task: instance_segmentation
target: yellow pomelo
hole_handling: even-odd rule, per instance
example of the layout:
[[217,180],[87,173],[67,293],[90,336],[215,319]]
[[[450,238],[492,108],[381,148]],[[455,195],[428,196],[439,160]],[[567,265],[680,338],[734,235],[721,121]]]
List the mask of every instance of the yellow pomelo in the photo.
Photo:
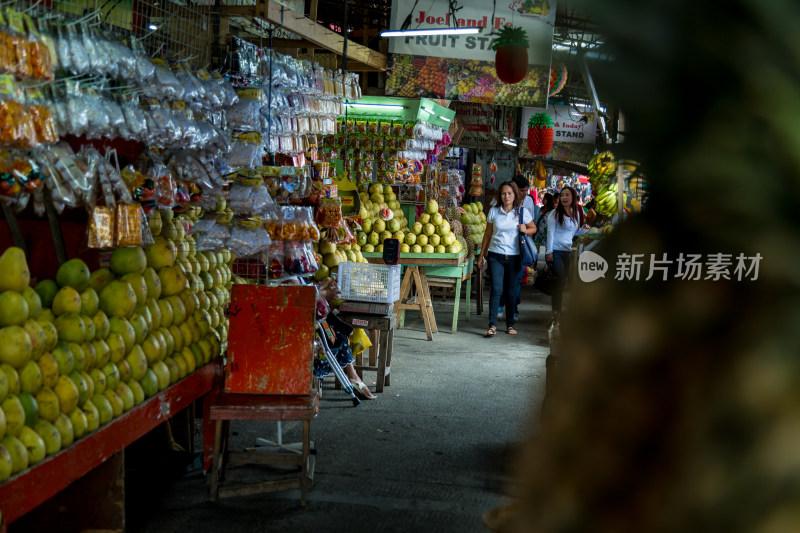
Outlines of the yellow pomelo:
[[118,276],[123,276],[129,273],[135,273],[142,274],[145,270],[147,266],[147,260],[144,252],[141,247],[119,247],[114,250],[111,257],[110,264],[111,271]]
[[92,401],[88,401],[81,406],[81,408],[86,421],[86,434],[97,430],[100,425],[100,415],[98,409]]
[[87,431],[88,427],[88,422],[85,412],[80,408],[75,408],[69,415],[69,419],[73,429],[74,438],[77,439],[81,438]]
[[94,340],[96,336],[96,329],[93,321],[91,316],[81,315],[81,318],[84,324],[85,330],[85,335],[84,339],[86,342],[90,342]]
[[135,344],[141,344],[148,334],[150,330],[147,323],[145,319],[141,314],[135,314],[130,318],[130,322],[134,330],[135,334]]
[[179,329],[183,338],[184,346],[186,346],[194,342],[194,335],[193,331],[188,322],[184,322],[184,323],[180,325]]
[[166,298],[162,298],[157,301],[157,304],[161,313],[161,317],[160,326],[167,327],[173,324],[174,313],[170,304]]
[[120,382],[120,374],[117,365],[111,362],[109,362],[102,368],[102,372],[106,375],[106,390],[114,390]]
[[[130,351],[136,342],[136,332],[129,320],[125,318],[116,316],[111,318],[109,322],[110,326],[110,333],[117,333],[122,336],[124,342],[126,353]],[[106,339],[110,338],[110,334]]]
[[54,356],[50,353],[45,353],[37,362],[42,375],[42,382],[43,386],[53,388],[57,382],[59,375],[58,364]]
[[168,328],[168,330],[173,340],[174,350],[173,348],[173,353],[182,351],[184,344],[183,336],[178,326],[173,325]]
[[148,364],[151,365],[160,360],[162,349],[161,343],[162,337],[159,337],[154,331],[145,340],[141,345],[141,348],[147,358]]
[[173,337],[168,328],[159,328],[157,331],[165,341],[165,357],[173,354],[175,350],[175,342]]
[[7,425],[4,411],[0,407],[0,439],[1,439],[6,435]]
[[80,343],[84,341],[86,337],[86,326],[81,315],[75,312],[70,311],[57,316],[54,324],[58,333],[58,337],[60,341]]
[[0,444],[10,453],[12,462],[12,475],[28,468],[29,460],[27,450],[24,444],[15,436],[7,434],[4,438],[0,440]]
[[170,267],[163,267],[159,269],[158,273],[162,288],[162,296],[172,296],[178,294],[187,288],[187,281],[184,273],[181,267],[177,266],[172,266]]
[[151,318],[150,327],[153,328],[157,328],[162,326],[162,314],[161,309],[158,304],[158,300],[152,298],[148,298],[147,307],[150,313]]
[[201,309],[205,309],[207,310],[210,306],[210,300],[208,296],[205,292],[199,292],[197,294],[199,302],[199,308]]
[[22,295],[26,302],[28,307],[28,315],[29,319],[36,319],[42,311],[42,304],[41,299],[37,292],[31,287],[26,287],[22,294]]
[[[104,366],[110,360],[111,354],[111,350],[107,342],[103,340],[96,340],[92,343],[92,347],[96,358],[94,366]],[[124,351],[122,355],[124,356]]]
[[151,368],[156,375],[158,383],[158,389],[163,390],[167,388],[170,384],[170,373],[169,369],[163,361],[159,361],[150,366]]
[[180,372],[179,367],[176,361],[171,357],[167,357],[163,362],[166,366],[169,372],[169,383],[171,384],[177,382],[180,377]]
[[169,267],[174,265],[176,258],[176,249],[175,245],[172,241],[159,237],[155,241],[152,245],[148,246],[146,251],[147,265],[157,270],[164,267]]
[[82,301],[81,300],[80,293],[71,287],[62,287],[56,294],[53,300],[51,308],[55,316],[68,312],[79,314],[81,310]]
[[93,343],[85,342],[81,346],[85,355],[85,359],[84,368],[92,368],[97,366],[97,354]]
[[36,395],[36,400],[38,404],[40,418],[44,419],[51,422],[55,422],[58,417],[61,413],[59,399],[53,390],[49,387],[42,387]]
[[17,396],[13,395],[8,395],[0,406],[5,414],[6,424],[6,435],[18,436],[25,424],[26,417],[26,413],[21,402]]
[[162,330],[153,331],[153,335],[155,335],[159,343],[160,352],[159,353],[159,360],[163,361],[163,360],[167,355],[167,345],[166,340],[161,331]]
[[39,420],[34,429],[35,431],[44,442],[46,455],[51,455],[59,451],[62,447],[62,437],[59,431],[55,425],[49,421],[45,420]]
[[79,392],[78,388],[68,375],[60,375],[58,381],[53,389],[59,400],[59,405],[62,413],[69,413],[76,408],[78,404]]
[[81,260],[76,258],[66,262],[59,267],[56,277],[56,281],[60,287],[70,287],[79,292],[84,291],[89,286],[90,272],[86,264]]
[[193,353],[189,346],[185,346],[181,351],[180,355],[185,362],[187,367],[187,373],[190,374],[196,370],[197,366],[197,362]]
[[45,351],[50,352],[57,345],[58,341],[58,336],[57,331],[55,327],[51,321],[47,321],[40,318],[36,321],[42,328],[46,338],[46,342]]
[[74,363],[73,370],[84,370],[86,363],[86,355],[81,344],[71,342],[66,344],[68,344],[69,348],[73,355]]
[[89,372],[85,371],[80,371],[81,377],[85,380],[87,387],[87,398],[91,398],[95,392],[95,386],[94,381],[91,376]]
[[141,385],[137,380],[131,380],[126,383],[133,393],[134,399],[134,404],[137,405],[141,404],[145,398],[145,394],[143,389]]
[[131,286],[136,297],[136,305],[142,305],[146,303],[148,295],[147,285],[142,274],[134,273],[124,275],[120,279],[120,281],[128,282]]
[[31,355],[32,360],[37,361],[47,349],[48,340],[47,335],[43,327],[34,319],[28,319],[22,326],[24,330],[28,333],[32,348]]
[[159,385],[158,377],[152,369],[148,368],[145,374],[139,381],[145,394],[145,397],[149,398],[157,394]]
[[185,307],[186,313],[187,316],[192,315],[199,306],[199,301],[197,295],[193,292],[188,290],[182,292],[179,296]]
[[199,368],[203,366],[206,362],[204,359],[204,355],[202,350],[199,345],[194,341],[189,347],[194,356],[196,363],[196,367]]
[[102,394],[106,390],[107,386],[107,382],[105,373],[100,369],[95,368],[90,372],[90,376],[94,382],[95,390],[95,395]]
[[5,363],[0,363],[0,371],[6,376],[7,390],[7,394],[17,395],[21,389],[19,375],[16,369]]
[[178,379],[182,379],[189,373],[187,364],[185,360],[179,352],[172,358],[177,366],[178,370]]
[[143,275],[147,288],[148,299],[158,299],[161,295],[162,288],[160,279],[156,270],[149,266],[145,271]]
[[31,340],[27,332],[22,327],[16,326],[10,326],[0,329],[0,363],[7,363],[13,367],[18,369],[25,365],[31,358],[32,350]]
[[116,279],[116,276],[107,268],[102,268],[93,272],[90,277],[89,287],[99,294],[105,286]]
[[115,363],[117,367],[119,374],[121,382],[126,382],[132,379],[132,373],[130,365],[127,360],[123,359],[117,363]]
[[97,339],[106,339],[110,331],[110,325],[109,320],[106,314],[102,311],[98,310],[93,317],[93,320],[95,328],[95,335]]
[[132,379],[139,381],[144,377],[148,367],[148,361],[146,356],[141,347],[137,345],[126,355],[125,359],[130,366]]
[[100,308],[110,317],[129,317],[134,311],[137,301],[135,293],[129,282],[118,280],[114,280],[104,287],[100,293]]
[[197,343],[200,347],[202,351],[204,360],[207,364],[211,360],[212,356],[212,347],[210,342],[205,339],[200,339]]
[[80,405],[84,403],[87,399],[91,397],[89,394],[89,386],[88,381],[84,377],[82,373],[78,371],[73,371],[69,376],[75,385],[78,392],[78,404]]
[[0,257],[0,291],[11,290],[22,292],[30,283],[30,275],[24,251],[20,248],[16,247],[9,247]]
[[58,366],[58,371],[60,375],[70,374],[75,367],[75,357],[69,345],[63,342],[60,342],[53,350],[52,354],[56,361]]
[[18,397],[25,413],[25,425],[29,427],[34,427],[39,418],[38,403],[32,394],[22,391]]
[[114,391],[121,400],[123,405],[123,411],[128,411],[135,405],[135,401],[134,394],[130,387],[124,382],[120,382],[117,386]]
[[34,291],[39,295],[42,308],[51,308],[54,298],[59,290],[58,286],[54,280],[43,280],[34,287]]
[[106,390],[103,395],[111,406],[112,410],[112,417],[115,418],[121,415],[124,411],[124,404],[122,400],[116,392],[112,390]]
[[91,402],[98,410],[100,426],[107,423],[113,418],[113,408],[108,399],[104,394],[97,393],[91,398]]
[[19,372],[20,386],[21,392],[26,392],[34,395],[38,393],[43,384],[43,375],[40,368],[37,363],[33,361],[29,361]]
[[[12,475],[13,467],[13,462],[12,455],[4,445],[0,444],[0,484],[7,479]],[[0,439],[4,438],[0,436]]]
[[62,413],[61,412],[53,423],[53,424],[58,431],[61,437],[61,447],[64,448],[72,444],[75,438],[74,425],[68,416]]
[[98,312],[99,306],[99,297],[97,292],[93,288],[89,287],[80,293],[81,303],[81,314],[92,317]]
[[46,446],[44,440],[30,427],[25,426],[19,436],[19,439],[25,447],[28,455],[29,465],[33,465],[43,460],[46,454]]
[[4,371],[0,370],[0,404],[4,400],[7,395],[9,391],[9,382],[8,377]]
[[141,305],[137,305],[134,311],[134,316],[138,314],[142,316],[149,330],[155,329],[152,324],[152,316],[148,307],[146,303]]

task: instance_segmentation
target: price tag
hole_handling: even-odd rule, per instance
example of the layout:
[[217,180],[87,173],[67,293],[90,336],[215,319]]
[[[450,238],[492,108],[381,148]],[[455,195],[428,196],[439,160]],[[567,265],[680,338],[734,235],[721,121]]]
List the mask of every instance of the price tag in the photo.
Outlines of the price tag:
[[368,320],[358,319],[352,319],[352,325],[364,328],[368,327],[369,323],[369,321]]

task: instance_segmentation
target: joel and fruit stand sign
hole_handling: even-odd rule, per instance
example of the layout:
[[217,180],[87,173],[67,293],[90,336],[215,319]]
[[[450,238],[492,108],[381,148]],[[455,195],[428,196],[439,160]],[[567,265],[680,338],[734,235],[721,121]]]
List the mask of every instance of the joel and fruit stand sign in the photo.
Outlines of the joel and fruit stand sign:
[[[456,15],[458,27],[482,27],[481,33],[473,35],[441,35],[392,38],[389,43],[391,59],[385,94],[405,97],[425,97],[514,106],[546,107],[549,86],[551,56],[556,7],[556,0],[499,0],[492,18],[492,3],[484,0],[463,0]],[[495,53],[491,45],[493,31],[509,26],[525,29],[529,43],[528,54],[529,72],[523,80],[513,85],[506,84],[498,80],[494,65]],[[428,6],[421,6],[413,0],[392,0],[392,28],[400,28],[406,17],[411,14],[411,29],[454,27],[454,23],[448,9],[448,2],[434,2]]]

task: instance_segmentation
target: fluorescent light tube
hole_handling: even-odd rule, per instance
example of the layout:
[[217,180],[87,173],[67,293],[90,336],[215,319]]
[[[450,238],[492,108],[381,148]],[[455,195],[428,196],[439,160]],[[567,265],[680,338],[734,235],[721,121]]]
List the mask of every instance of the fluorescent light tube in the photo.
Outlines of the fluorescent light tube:
[[383,104],[361,103],[344,103],[345,106],[349,107],[381,109],[401,110],[406,108],[405,106],[393,104]]
[[150,24],[148,27],[148,29],[154,31],[158,29],[158,27],[154,24]]
[[391,30],[382,32],[380,37],[409,37],[416,36],[439,35],[467,35],[480,33],[481,28],[475,27],[461,27],[457,28],[432,28],[424,29],[402,30]]
[[511,139],[505,138],[502,140],[502,144],[504,144],[510,146],[517,147],[517,143]]
[[439,118],[444,121],[449,122],[451,122],[451,119],[443,116],[441,115],[439,115]]

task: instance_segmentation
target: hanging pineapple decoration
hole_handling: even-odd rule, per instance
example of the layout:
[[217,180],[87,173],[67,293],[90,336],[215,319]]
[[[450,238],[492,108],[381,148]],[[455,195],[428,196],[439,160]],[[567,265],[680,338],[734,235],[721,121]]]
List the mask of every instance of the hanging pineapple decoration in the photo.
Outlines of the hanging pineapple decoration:
[[527,33],[523,28],[504,27],[495,34],[491,44],[492,48],[495,52],[495,68],[498,79],[507,84],[515,84],[523,80],[528,72],[528,51],[529,43]]
[[545,156],[551,151],[553,143],[553,127],[554,123],[552,117],[547,113],[536,113],[531,116],[528,125],[527,145],[533,155]]

